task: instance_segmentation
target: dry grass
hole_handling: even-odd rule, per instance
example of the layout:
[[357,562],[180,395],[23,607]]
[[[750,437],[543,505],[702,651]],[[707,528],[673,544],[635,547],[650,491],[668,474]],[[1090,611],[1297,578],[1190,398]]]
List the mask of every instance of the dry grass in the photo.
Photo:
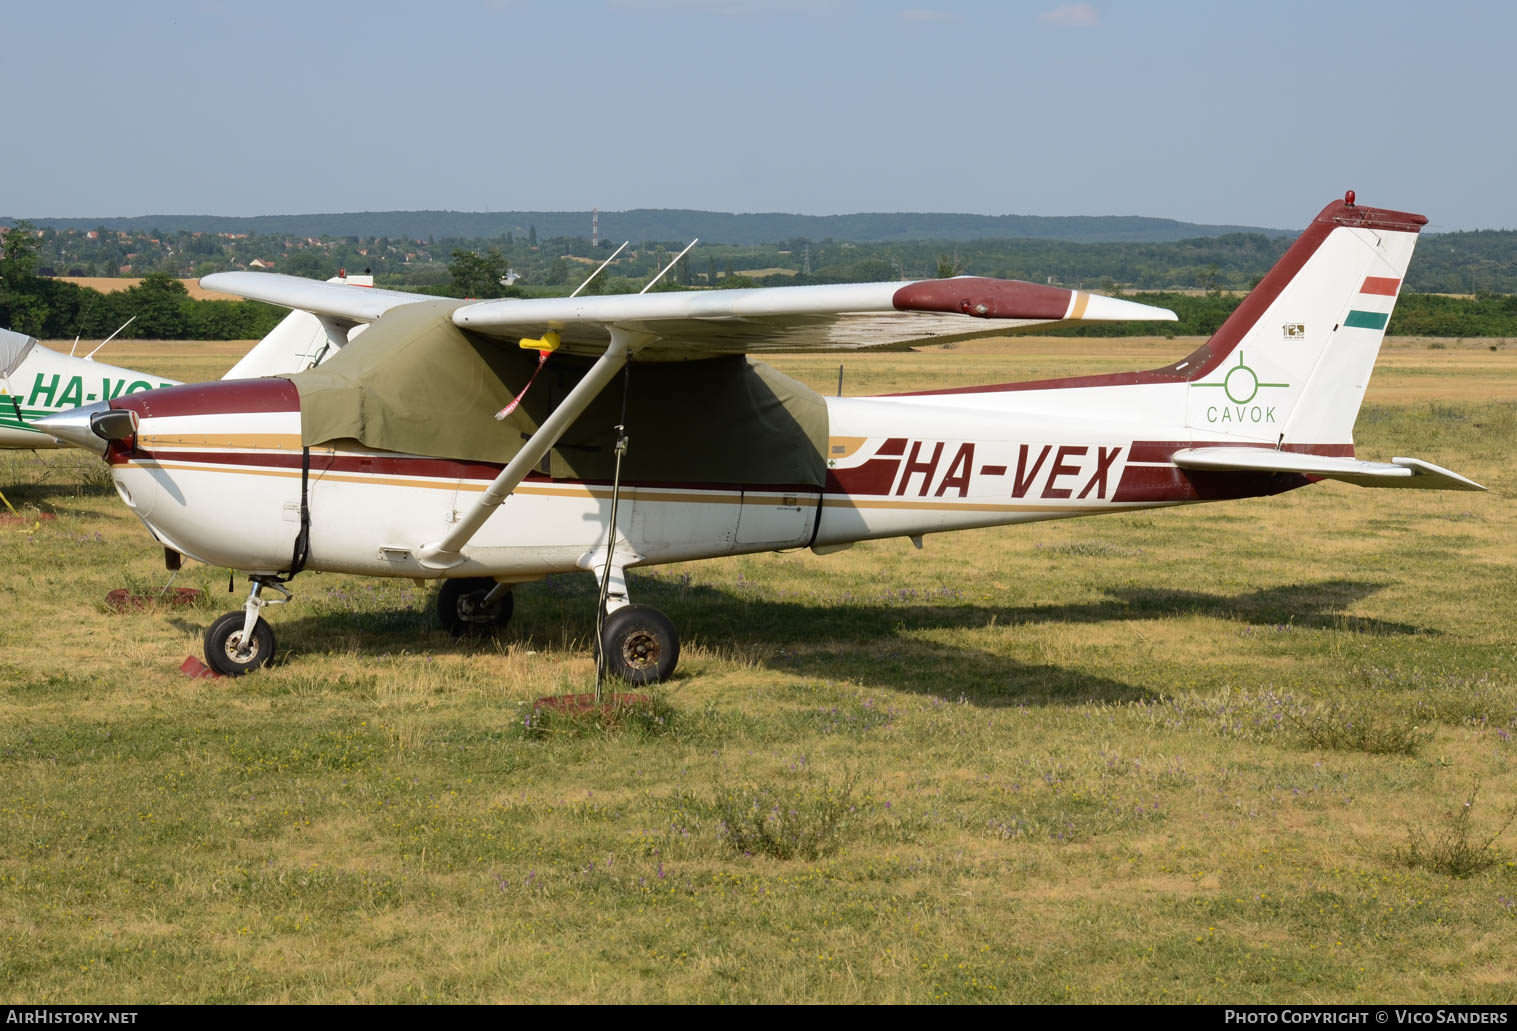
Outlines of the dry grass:
[[[202,609],[112,614],[101,600],[116,585],[162,583],[161,556],[80,455],[0,456],[0,482],[18,508],[56,512],[56,520],[0,528],[10,567],[0,592],[0,991],[5,1001],[872,1001],[1510,1001],[1517,873],[1499,839],[1463,877],[1405,859],[1412,842],[1439,842],[1439,820],[1482,784],[1471,842],[1484,842],[1517,800],[1514,776],[1517,514],[1510,502],[1517,424],[1511,351],[1436,350],[1392,345],[1358,429],[1364,454],[1420,454],[1496,487],[1501,495],[1379,491],[1327,484],[1273,499],[929,538],[924,552],[890,540],[836,554],[739,557],[634,574],[634,595],[671,613],[687,643],[680,673],[658,699],[663,719],[534,735],[522,722],[534,697],[589,689],[593,584],[570,576],[520,588],[515,622],[497,641],[457,642],[431,627],[430,593],[411,584],[305,574],[294,602],[271,613],[285,656],[276,668],[238,682],[186,680],[176,668],[229,599],[224,571],[189,566],[176,582],[209,590]],[[1050,340],[846,358],[848,393],[1162,364],[1190,342]],[[110,359],[187,379],[231,364],[239,346],[127,342]],[[1332,726],[1378,712],[1416,715],[1415,748],[1383,749],[1386,734]],[[827,390],[838,363],[804,355],[776,363]],[[722,812],[779,845],[734,849]],[[1381,394],[1447,379],[1446,394]]]
[[[128,289],[144,281],[139,277],[57,277],[64,281],[103,293],[111,293]],[[229,295],[215,291],[203,289],[196,278],[179,279],[193,300],[235,300]]]
[[[1184,356],[1204,342],[1204,337],[1155,337],[1110,338],[1028,337],[984,339],[921,349],[916,360],[892,351],[833,356],[775,356],[766,360],[828,394],[836,393],[838,364],[843,364],[845,395],[910,391],[930,386],[958,386],[1162,367]],[[1427,338],[1390,338],[1384,346],[1366,397],[1366,404],[1409,404],[1451,400],[1517,401],[1517,342],[1505,339],[1434,340]],[[1429,351],[1430,343],[1444,346]]]

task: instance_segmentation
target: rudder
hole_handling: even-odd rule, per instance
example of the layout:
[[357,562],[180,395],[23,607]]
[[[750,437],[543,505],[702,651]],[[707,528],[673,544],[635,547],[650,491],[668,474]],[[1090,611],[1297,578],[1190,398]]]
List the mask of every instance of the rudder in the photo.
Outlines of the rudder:
[[1428,220],[1419,214],[1355,206],[1352,195],[1328,205],[1196,355],[1197,363],[1188,370],[1187,425],[1194,431],[1278,444],[1351,446],[1353,425],[1420,229]]

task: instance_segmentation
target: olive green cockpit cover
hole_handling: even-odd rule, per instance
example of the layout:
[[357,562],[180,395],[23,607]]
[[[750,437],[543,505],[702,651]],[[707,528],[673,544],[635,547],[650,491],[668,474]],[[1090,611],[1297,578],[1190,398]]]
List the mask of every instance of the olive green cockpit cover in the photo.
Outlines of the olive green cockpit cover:
[[[403,305],[386,313],[324,365],[289,377],[300,393],[303,444],[310,447],[355,440],[368,447],[412,455],[498,463],[507,463],[580,379],[590,362],[565,355],[552,356],[518,408],[503,422],[493,418],[527,384],[538,364],[537,352],[461,330],[451,322],[451,313],[464,302],[444,300]],[[626,430],[630,442],[622,473],[629,481],[822,487],[825,480],[828,418],[825,400],[813,390],[765,365],[739,355],[692,362],[631,364],[627,379],[616,377],[559,440],[547,469],[555,479],[606,480],[613,474],[615,425],[622,422],[623,383],[627,384]]]

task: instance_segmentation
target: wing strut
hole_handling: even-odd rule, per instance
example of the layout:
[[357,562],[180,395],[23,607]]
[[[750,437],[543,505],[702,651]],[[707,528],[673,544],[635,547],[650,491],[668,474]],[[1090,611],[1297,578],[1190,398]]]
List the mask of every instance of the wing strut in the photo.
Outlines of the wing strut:
[[448,569],[462,562],[461,551],[494,512],[561,437],[628,360],[629,345],[638,340],[638,336],[612,326],[610,345],[501,472],[471,509],[441,540],[421,547],[416,554],[419,563],[429,569]]

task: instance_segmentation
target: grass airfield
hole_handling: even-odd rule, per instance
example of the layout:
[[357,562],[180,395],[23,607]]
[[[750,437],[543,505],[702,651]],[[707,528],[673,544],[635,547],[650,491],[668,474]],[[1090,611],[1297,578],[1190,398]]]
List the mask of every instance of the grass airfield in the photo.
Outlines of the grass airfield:
[[[222,571],[188,563],[174,584],[207,589],[201,607],[113,613],[105,592],[167,583],[160,551],[115,497],[97,460],[73,453],[0,453],[0,488],[25,518],[0,524],[8,571],[0,586],[0,995],[7,1002],[1324,1002],[1511,1002],[1517,999],[1517,684],[1517,471],[1517,346],[1389,340],[1356,430],[1362,457],[1421,456],[1486,483],[1496,494],[1384,491],[1323,483],[1282,497],[932,537],[862,544],[840,555],[754,555],[632,573],[633,598],[669,612],[685,641],[680,670],[652,706],[608,725],[528,714],[534,697],[591,689],[594,585],[584,574],[519,587],[513,624],[495,641],[456,643],[434,627],[430,587],[304,573],[292,604],[268,612],[282,651],[277,667],[237,681],[188,680],[177,669],[214,617],[241,604]],[[846,394],[1034,378],[1167,364],[1193,340],[1033,339],[843,358]],[[111,363],[185,379],[215,378],[246,345],[127,342],[108,349]],[[799,355],[773,363],[828,394],[836,389],[838,360]]]

